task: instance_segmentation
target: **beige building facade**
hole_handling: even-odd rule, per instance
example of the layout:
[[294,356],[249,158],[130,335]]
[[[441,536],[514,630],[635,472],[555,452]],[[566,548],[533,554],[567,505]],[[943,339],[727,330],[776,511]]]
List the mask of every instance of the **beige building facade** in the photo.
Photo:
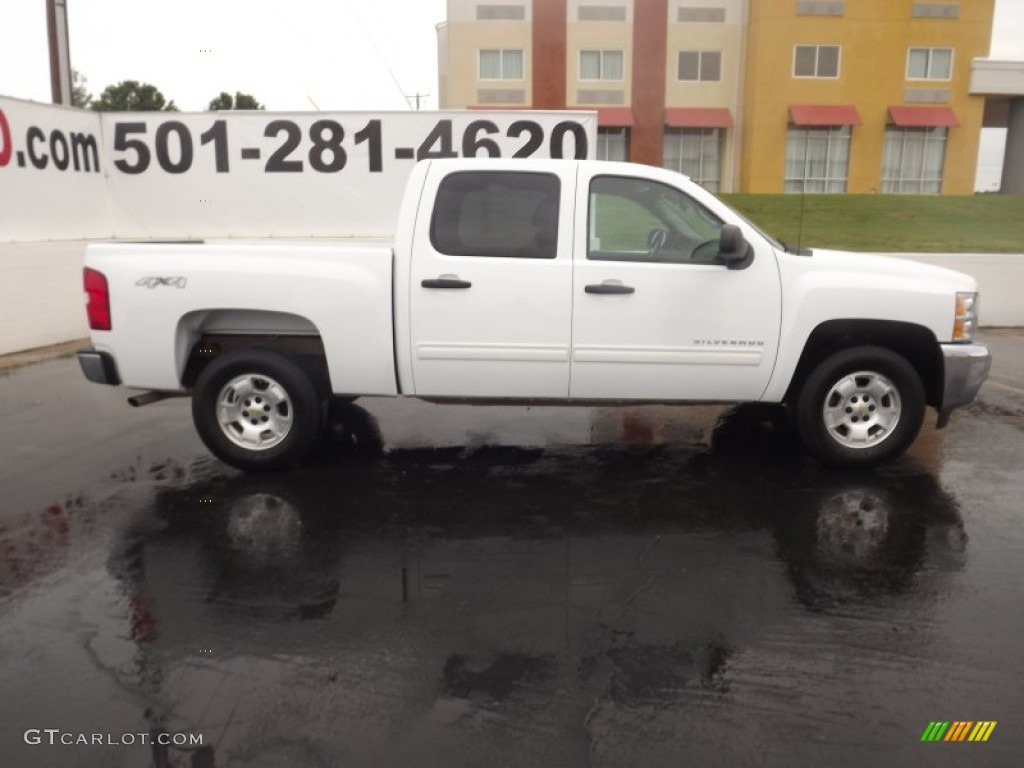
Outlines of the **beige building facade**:
[[643,162],[682,171],[715,192],[866,192],[971,194],[986,98],[968,92],[972,61],[987,55],[995,0],[920,2],[913,0],[448,0],[448,20],[438,27],[441,108],[593,109],[599,113],[598,157]]

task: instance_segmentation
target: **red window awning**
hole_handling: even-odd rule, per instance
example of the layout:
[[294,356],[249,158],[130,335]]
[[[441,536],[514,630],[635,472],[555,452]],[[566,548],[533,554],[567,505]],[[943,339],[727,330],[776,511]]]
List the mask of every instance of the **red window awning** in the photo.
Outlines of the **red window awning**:
[[849,105],[791,105],[789,109],[791,122],[798,126],[852,126],[861,125],[862,121],[855,106]]
[[632,109],[627,107],[605,108],[597,108],[598,116],[598,125],[601,127],[631,127],[635,124]]
[[670,108],[666,110],[665,122],[669,127],[686,128],[728,128],[732,126],[731,114],[727,108]]
[[961,124],[953,110],[949,107],[933,106],[891,106],[889,110],[891,122],[895,125],[901,127],[959,127]]

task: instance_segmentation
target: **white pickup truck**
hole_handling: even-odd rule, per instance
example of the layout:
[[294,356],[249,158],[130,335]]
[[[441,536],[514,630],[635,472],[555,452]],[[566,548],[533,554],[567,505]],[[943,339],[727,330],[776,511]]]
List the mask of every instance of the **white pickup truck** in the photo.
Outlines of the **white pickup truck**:
[[248,470],[278,469],[300,461],[323,430],[331,401],[365,396],[410,396],[433,401],[589,405],[757,401],[787,404],[805,448],[826,465],[863,468],[899,456],[915,439],[930,404],[944,427],[952,410],[973,401],[991,366],[989,350],[973,343],[978,305],[976,281],[964,274],[882,256],[788,249],[684,176],[654,167],[589,160],[424,160],[410,176],[393,242],[209,244],[102,244],[87,248],[84,278],[93,347],[78,354],[88,380],[151,390],[129,400],[137,405],[172,395],[191,394],[194,424],[209,450],[229,464]]

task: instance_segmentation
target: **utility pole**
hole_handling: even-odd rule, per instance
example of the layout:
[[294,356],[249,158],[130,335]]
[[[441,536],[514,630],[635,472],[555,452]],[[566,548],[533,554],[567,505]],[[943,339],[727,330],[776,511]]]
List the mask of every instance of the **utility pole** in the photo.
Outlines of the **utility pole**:
[[72,100],[72,85],[67,15],[67,0],[46,0],[48,36],[50,61],[51,94],[53,103],[58,104],[70,105]]
[[418,112],[420,110],[421,102],[421,98],[425,98],[431,94],[425,93],[420,93],[418,92],[410,96],[406,96],[407,100],[415,99],[415,108]]

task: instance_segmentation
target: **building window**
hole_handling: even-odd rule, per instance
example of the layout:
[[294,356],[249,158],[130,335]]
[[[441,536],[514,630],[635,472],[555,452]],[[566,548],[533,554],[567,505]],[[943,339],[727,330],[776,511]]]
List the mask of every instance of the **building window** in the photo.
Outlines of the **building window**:
[[625,6],[581,5],[578,7],[577,20],[583,22],[603,21],[604,22],[623,22],[627,20],[627,10]]
[[677,21],[680,23],[724,23],[726,19],[726,12],[724,8],[710,7],[677,8]]
[[721,81],[722,55],[720,51],[680,51],[678,57],[678,80],[683,81]]
[[664,167],[684,174],[710,191],[716,193],[720,191],[721,153],[723,131],[718,128],[668,128],[665,133],[663,159]]
[[842,0],[826,1],[820,0],[797,0],[796,7],[796,15],[825,16],[843,16],[845,12],[845,2]]
[[785,185],[785,193],[845,193],[847,184],[850,136],[851,132],[850,126],[812,127],[791,126],[788,132]]
[[521,21],[526,19],[525,7],[521,5],[511,4],[506,4],[502,5],[478,5],[476,9],[476,16],[477,20],[485,21],[502,20]]
[[832,45],[796,45],[794,51],[794,77],[815,78],[839,78],[841,46]]
[[629,130],[624,127],[599,127],[597,132],[596,160],[627,161],[628,157],[628,148]]
[[952,75],[953,48],[910,48],[908,52],[907,65],[907,79],[914,80],[934,80],[949,81]]
[[619,50],[582,50],[580,56],[579,80],[588,80],[623,81],[623,52]]
[[479,53],[479,80],[522,80],[524,71],[523,62],[523,51],[519,49],[481,49]]
[[939,2],[941,3],[923,2],[915,2],[912,7],[912,17],[917,18],[944,18],[955,19],[959,17],[959,3]]
[[947,127],[901,127],[889,125],[886,130],[886,140],[883,158],[882,179],[882,192],[898,194],[939,194],[941,191],[947,135]]

